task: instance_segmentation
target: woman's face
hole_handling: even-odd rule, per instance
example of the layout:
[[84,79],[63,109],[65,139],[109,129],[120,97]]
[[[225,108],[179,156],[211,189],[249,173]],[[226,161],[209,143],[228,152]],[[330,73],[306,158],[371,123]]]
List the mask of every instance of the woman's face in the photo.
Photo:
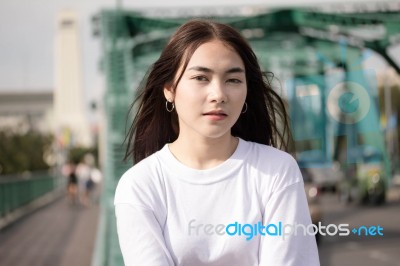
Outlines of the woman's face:
[[203,44],[194,52],[175,90],[169,87],[164,88],[165,97],[170,101],[174,101],[179,120],[180,136],[214,138],[218,138],[230,135],[230,131],[240,115],[242,111],[246,97],[247,90],[247,86],[244,63],[238,54],[232,48],[217,40],[214,40]]

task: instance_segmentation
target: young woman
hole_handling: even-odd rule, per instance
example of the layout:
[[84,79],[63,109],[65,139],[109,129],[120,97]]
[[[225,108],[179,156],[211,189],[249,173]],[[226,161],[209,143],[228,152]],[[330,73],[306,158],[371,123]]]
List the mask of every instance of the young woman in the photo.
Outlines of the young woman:
[[254,53],[241,35],[229,26],[205,20],[191,20],[180,27],[172,37],[159,58],[151,68],[139,98],[138,111],[129,133],[127,156],[133,155],[135,165],[120,178],[115,197],[115,203],[119,240],[124,260],[126,265],[189,265],[238,265],[242,266],[265,265],[285,265],[308,266],[319,265],[318,253],[314,236],[305,232],[311,223],[301,175],[295,160],[288,154],[273,147],[279,144],[285,145],[288,127],[283,102],[271,88],[261,70]]

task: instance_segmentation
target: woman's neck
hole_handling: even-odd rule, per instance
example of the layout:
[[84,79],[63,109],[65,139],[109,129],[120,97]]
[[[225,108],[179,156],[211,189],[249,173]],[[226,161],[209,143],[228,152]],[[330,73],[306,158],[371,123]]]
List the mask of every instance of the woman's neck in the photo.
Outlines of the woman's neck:
[[179,138],[168,146],[173,155],[183,164],[191,168],[202,170],[211,168],[216,166],[227,160],[236,150],[239,140],[229,134],[220,138],[186,138],[183,136],[177,137]]

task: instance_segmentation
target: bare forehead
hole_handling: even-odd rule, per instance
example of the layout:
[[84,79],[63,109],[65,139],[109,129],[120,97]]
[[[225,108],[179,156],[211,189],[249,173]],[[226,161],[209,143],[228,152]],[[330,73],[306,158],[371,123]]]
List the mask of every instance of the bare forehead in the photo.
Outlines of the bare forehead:
[[185,70],[201,70],[208,69],[212,70],[215,68],[219,69],[222,68],[234,69],[238,71],[232,71],[235,72],[244,72],[244,64],[242,59],[234,48],[227,44],[217,40],[212,40],[214,41],[207,42],[199,46],[193,53],[190,58]]

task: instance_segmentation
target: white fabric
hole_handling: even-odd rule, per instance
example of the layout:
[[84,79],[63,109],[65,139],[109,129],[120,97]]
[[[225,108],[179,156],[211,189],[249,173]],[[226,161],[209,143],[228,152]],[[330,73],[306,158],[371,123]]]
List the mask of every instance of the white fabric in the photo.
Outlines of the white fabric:
[[[125,264],[131,266],[156,266],[179,265],[197,266],[204,265],[238,265],[242,266],[265,265],[278,266],[282,265],[309,266],[319,265],[318,253],[314,236],[301,235],[284,237],[258,234],[248,241],[244,235],[228,235],[222,228],[231,224],[273,224],[303,224],[307,226],[311,223],[301,174],[295,160],[288,154],[274,148],[239,139],[238,147],[229,159],[212,169],[198,170],[187,167],[177,160],[166,145],[159,151],[138,163],[126,172],[120,180],[116,190],[115,203],[119,240]],[[233,226],[229,232],[235,231]]]

